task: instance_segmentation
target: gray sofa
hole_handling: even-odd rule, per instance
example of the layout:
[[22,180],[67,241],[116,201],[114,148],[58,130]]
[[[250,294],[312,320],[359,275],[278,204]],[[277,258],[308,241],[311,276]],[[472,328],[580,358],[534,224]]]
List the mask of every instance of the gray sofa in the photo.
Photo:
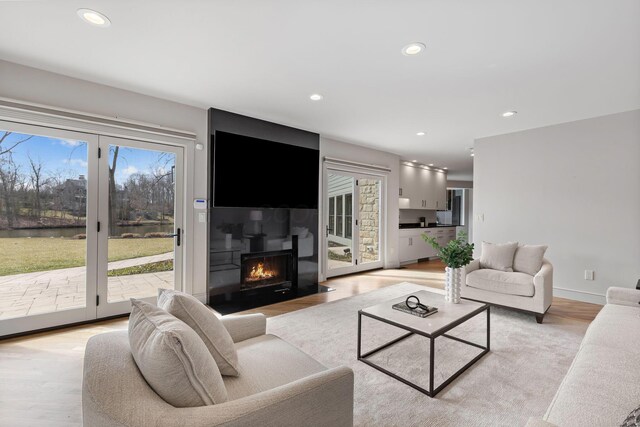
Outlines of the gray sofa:
[[543,419],[531,419],[526,427],[578,427],[619,426],[632,411],[640,406],[640,290],[612,287],[607,290],[607,303],[590,325],[568,372],[561,384]]
[[92,337],[88,342],[85,352],[82,395],[84,425],[88,427],[125,426],[192,426],[196,427],[229,426],[341,426],[348,427],[353,425],[353,371],[345,367],[329,369],[295,347],[273,335],[266,334],[266,318],[260,314],[240,316],[226,316],[221,319],[235,343],[242,375],[235,377],[223,377],[229,400],[220,404],[190,408],[177,408],[168,404],[151,389],[139,371],[130,351],[127,331],[105,333]]
[[544,259],[540,270],[534,275],[518,272],[507,272],[480,268],[480,260],[476,259],[463,269],[461,293],[462,298],[513,308],[534,314],[538,323],[542,323],[544,315],[551,305],[553,297],[553,268],[550,262]]

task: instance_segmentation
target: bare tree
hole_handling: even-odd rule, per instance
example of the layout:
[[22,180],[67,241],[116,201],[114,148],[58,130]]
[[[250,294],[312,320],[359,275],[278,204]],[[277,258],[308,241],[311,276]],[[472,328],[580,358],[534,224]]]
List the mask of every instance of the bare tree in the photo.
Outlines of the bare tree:
[[[0,135],[0,156],[6,154],[11,153],[13,149],[22,143],[27,141],[34,137],[33,135],[27,136],[17,141],[7,142],[7,138],[13,133],[8,131],[3,131]],[[13,144],[6,148],[2,145],[5,141],[9,144]]]
[[0,159],[0,186],[3,205],[4,215],[6,219],[8,228],[13,228],[15,224],[19,211],[16,194],[20,184],[19,168],[14,161],[10,153],[4,159]]
[[41,198],[41,190],[43,185],[46,185],[45,179],[43,177],[43,165],[40,159],[36,161],[29,155],[28,157],[30,165],[30,180],[32,188],[34,192],[33,197],[33,213],[36,218],[40,218],[42,213]]
[[108,204],[109,226],[109,236],[116,236],[117,218],[117,209],[116,205],[117,195],[117,189],[115,179],[115,175],[117,167],[118,158],[119,152],[119,146],[115,146],[113,153],[112,163],[109,166],[109,190],[108,194],[109,198]]

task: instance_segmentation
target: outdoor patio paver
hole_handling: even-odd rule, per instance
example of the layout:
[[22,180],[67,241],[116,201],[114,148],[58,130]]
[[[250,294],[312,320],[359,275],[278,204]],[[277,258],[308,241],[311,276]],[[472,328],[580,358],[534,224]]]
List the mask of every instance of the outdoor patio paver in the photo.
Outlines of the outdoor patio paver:
[[[0,319],[5,319],[52,312],[76,308],[84,307],[86,302],[85,283],[85,267],[70,268],[40,272],[20,274],[0,277]],[[113,277],[108,278],[109,288],[107,298],[108,302],[114,302],[156,295],[158,288],[173,288],[173,271]],[[173,258],[173,252],[163,254],[108,263],[108,270],[124,268],[166,260]]]

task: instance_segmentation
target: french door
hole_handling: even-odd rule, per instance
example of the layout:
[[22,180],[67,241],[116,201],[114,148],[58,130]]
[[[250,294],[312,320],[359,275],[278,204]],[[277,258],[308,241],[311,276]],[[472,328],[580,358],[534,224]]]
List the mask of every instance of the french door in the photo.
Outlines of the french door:
[[182,187],[180,183],[183,172],[183,148],[101,136],[99,141],[100,157],[99,168],[98,255],[97,317],[104,317],[130,312],[131,298],[155,302],[160,288],[181,289],[182,243],[184,239],[182,223]]
[[384,178],[380,176],[337,170],[325,168],[325,205],[324,220],[325,228],[324,251],[326,255],[326,277],[329,277],[382,267],[384,262],[383,257],[384,213],[383,192]]
[[155,299],[159,287],[181,287],[182,172],[183,164],[182,148],[113,138],[84,133],[0,121],[0,336],[84,321],[129,312],[129,298]]

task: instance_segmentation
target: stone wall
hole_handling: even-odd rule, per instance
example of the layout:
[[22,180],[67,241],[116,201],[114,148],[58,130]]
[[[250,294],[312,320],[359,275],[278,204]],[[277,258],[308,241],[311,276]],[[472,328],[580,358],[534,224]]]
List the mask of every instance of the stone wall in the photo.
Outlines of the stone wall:
[[377,261],[380,259],[379,251],[380,239],[380,181],[372,179],[360,179],[358,184],[360,189],[360,199],[359,203],[360,221],[359,227],[360,235],[359,253],[362,263]]

